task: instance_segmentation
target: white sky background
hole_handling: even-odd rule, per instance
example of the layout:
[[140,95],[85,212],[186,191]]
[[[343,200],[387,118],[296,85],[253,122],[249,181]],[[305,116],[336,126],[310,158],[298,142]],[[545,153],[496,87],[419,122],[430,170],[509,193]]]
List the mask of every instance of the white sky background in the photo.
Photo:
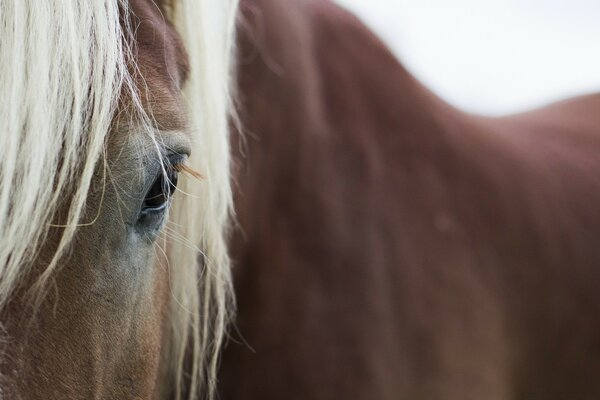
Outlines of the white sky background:
[[336,0],[350,8],[385,40],[407,68],[436,93],[451,103],[468,111],[493,115],[509,113],[545,104],[561,98],[600,90],[600,0]]

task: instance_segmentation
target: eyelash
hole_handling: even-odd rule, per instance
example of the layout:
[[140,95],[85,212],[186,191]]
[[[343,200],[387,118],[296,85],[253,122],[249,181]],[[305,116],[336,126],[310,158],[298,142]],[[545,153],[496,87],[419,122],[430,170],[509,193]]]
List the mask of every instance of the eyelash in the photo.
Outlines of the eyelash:
[[203,175],[187,165],[185,162],[179,162],[171,164],[171,168],[177,172],[186,174],[199,180],[201,180],[205,179]]

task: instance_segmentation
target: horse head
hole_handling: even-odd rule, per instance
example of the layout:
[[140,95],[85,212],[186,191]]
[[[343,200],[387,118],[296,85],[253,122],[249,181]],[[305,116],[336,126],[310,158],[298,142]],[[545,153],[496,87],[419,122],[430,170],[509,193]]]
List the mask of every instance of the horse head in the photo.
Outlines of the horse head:
[[199,391],[212,393],[217,351],[226,325],[229,284],[228,262],[224,243],[229,207],[227,128],[229,43],[233,8],[227,1],[218,6],[206,1],[109,0],[55,3],[30,0],[0,4],[0,86],[4,92],[0,102],[2,157],[0,163],[0,297],[2,336],[1,390],[4,399],[133,398],[197,397]]

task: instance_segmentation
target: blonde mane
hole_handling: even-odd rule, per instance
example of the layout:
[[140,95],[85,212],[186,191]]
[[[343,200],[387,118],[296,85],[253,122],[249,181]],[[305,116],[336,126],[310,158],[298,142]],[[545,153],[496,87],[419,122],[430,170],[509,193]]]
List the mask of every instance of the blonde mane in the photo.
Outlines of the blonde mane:
[[[180,398],[184,374],[184,357],[191,355],[189,399],[196,398],[200,386],[211,396],[215,390],[219,353],[232,307],[232,294],[229,259],[226,244],[228,225],[232,204],[229,170],[229,138],[228,133],[229,113],[232,109],[230,94],[232,71],[232,52],[237,0],[217,1],[171,0],[168,16],[184,41],[188,53],[192,72],[184,91],[191,110],[194,149],[190,161],[193,168],[206,176],[201,186],[188,179],[182,181],[181,192],[172,213],[173,229],[186,241],[173,241],[168,248],[169,261],[171,265],[173,292],[180,296],[172,305],[173,325],[173,364],[176,398]],[[203,268],[198,277],[198,259],[201,255]],[[190,250],[190,244],[199,248]]]
[[[0,2],[0,112],[0,284],[0,309],[5,306],[18,285],[28,273],[50,229],[55,229],[58,207],[64,205],[64,193],[75,193],[69,200],[68,214],[61,217],[61,239],[36,285],[36,289],[43,289],[69,248],[83,219],[82,215],[94,174],[103,155],[110,128],[122,93],[137,99],[137,93],[128,63],[128,38],[132,38],[132,28],[120,24],[129,10],[126,0],[86,0],[57,2],[44,0],[20,0]],[[236,1],[190,0],[172,0],[166,16],[181,34],[190,57],[191,73],[185,92],[192,120],[193,152],[191,167],[205,175],[204,181],[183,180],[181,191],[188,194],[176,199],[170,222],[178,236],[185,238],[185,244],[180,240],[169,243],[168,250],[172,287],[170,366],[172,386],[177,398],[181,398],[184,384],[189,386],[189,399],[214,392],[218,353],[226,328],[230,298],[229,262],[226,249],[226,237],[231,204],[229,173],[228,122],[231,51]],[[145,116],[138,100],[135,113]],[[192,366],[184,378],[184,361]],[[154,129],[150,126],[144,126],[149,133]]]

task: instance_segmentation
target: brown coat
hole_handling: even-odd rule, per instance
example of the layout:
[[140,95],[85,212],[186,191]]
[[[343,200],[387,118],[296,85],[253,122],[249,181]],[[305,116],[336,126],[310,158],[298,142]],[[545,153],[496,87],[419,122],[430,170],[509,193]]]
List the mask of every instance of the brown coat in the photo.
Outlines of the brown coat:
[[237,329],[224,357],[221,379],[221,399],[474,399],[600,399],[600,101],[600,94],[582,97],[518,116],[492,119],[467,115],[444,103],[414,79],[375,36],[350,14],[324,1],[243,0],[240,27],[239,100],[246,137],[234,137],[237,182],[236,203],[240,228],[232,241],[239,312]]

